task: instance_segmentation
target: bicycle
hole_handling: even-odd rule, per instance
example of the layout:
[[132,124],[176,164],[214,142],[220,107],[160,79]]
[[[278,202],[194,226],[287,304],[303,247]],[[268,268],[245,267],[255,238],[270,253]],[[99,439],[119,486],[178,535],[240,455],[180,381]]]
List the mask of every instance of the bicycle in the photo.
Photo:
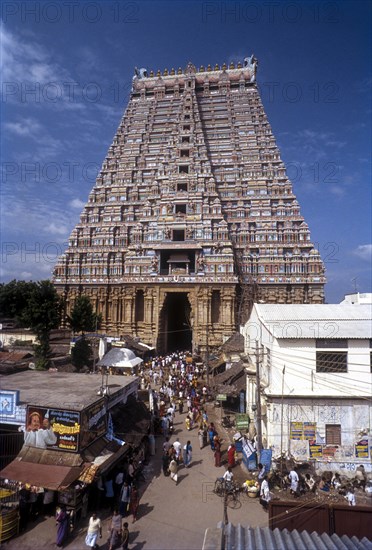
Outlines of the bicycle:
[[226,500],[227,506],[233,509],[237,509],[241,507],[240,494],[240,488],[238,485],[234,484],[226,491]]
[[222,478],[216,478],[215,485],[213,491],[217,495],[226,499],[226,505],[233,509],[240,508],[241,504],[240,497],[240,487],[232,482],[227,482]]
[[213,492],[219,496],[224,496],[225,492],[225,481],[222,477],[216,479],[214,487]]

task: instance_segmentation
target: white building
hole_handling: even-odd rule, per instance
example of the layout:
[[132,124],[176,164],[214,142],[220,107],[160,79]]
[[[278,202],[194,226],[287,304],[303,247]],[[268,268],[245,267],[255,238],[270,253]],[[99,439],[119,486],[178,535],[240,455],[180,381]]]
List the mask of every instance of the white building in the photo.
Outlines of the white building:
[[343,301],[339,303],[344,304],[372,304],[372,293],[361,293],[357,292],[359,293],[350,294],[346,294]]
[[[371,305],[351,304],[319,305],[297,305],[255,304],[250,319],[241,330],[245,340],[245,351],[255,365],[255,350],[258,345],[259,355],[262,410],[262,429],[264,446],[272,448],[274,458],[280,455],[281,451],[290,453],[299,461],[314,459],[319,470],[330,469],[352,472],[360,463],[365,466],[366,471],[371,471],[372,415],[371,383],[372,379],[372,309]],[[247,376],[247,410],[254,418],[256,407],[256,377]]]

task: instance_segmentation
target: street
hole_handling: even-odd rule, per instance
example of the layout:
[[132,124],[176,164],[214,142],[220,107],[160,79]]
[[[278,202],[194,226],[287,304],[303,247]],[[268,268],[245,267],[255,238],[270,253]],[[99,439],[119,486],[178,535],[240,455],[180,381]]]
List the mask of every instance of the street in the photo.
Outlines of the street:
[[[185,415],[176,414],[174,425],[175,431],[171,438],[171,443],[178,437],[183,446],[190,439],[193,450],[191,468],[179,467],[177,487],[170,478],[163,475],[161,464],[163,437],[159,436],[156,440],[156,455],[150,458],[149,463],[144,470],[146,482],[142,481],[139,487],[141,497],[137,521],[133,524],[130,515],[126,520],[129,524],[130,538],[129,549],[134,550],[201,550],[206,527],[216,527],[217,523],[223,520],[223,499],[213,493],[215,479],[224,474],[225,466],[215,468],[213,454],[209,446],[199,450],[197,428],[187,432],[184,421]],[[56,539],[56,528],[54,518],[49,518],[41,521],[22,535],[3,544],[4,550],[35,550],[52,547]],[[240,495],[241,506],[235,509],[227,508],[228,520],[234,524],[241,524],[247,526],[267,526],[267,514],[262,509],[257,498],[252,500],[245,495]],[[73,533],[65,547],[69,550],[82,550],[87,548],[84,542],[88,520],[84,521]],[[103,521],[103,536],[99,543],[99,547],[105,550],[109,547],[106,543],[109,511],[99,511],[98,515]],[[245,480],[244,473],[239,465],[234,468],[234,478],[240,482]],[[220,431],[223,440],[223,451],[227,449],[226,432]],[[213,420],[214,413],[213,406],[209,404],[208,409],[209,418]]]

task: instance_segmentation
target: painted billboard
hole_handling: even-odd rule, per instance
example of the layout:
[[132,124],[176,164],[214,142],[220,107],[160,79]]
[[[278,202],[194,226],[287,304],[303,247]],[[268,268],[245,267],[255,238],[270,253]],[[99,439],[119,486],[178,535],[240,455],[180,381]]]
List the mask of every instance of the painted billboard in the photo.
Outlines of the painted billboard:
[[69,411],[58,409],[46,408],[29,405],[27,408],[26,418],[25,439],[24,444],[41,448],[72,452],[78,452],[79,448],[81,428],[80,423],[80,413],[75,411]]

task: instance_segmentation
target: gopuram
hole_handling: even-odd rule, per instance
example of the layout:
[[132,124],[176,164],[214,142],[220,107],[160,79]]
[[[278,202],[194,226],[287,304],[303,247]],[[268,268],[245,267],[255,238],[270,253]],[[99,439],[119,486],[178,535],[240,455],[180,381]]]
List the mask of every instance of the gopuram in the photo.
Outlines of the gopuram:
[[204,352],[223,343],[249,315],[254,300],[272,303],[322,303],[324,298],[324,267],[319,254],[310,240],[309,229],[303,218],[262,105],[256,82],[257,60],[252,56],[237,64],[197,68],[190,62],[184,70],[156,72],[135,69],[129,103],[80,218],[70,237],[68,249],[59,260],[54,272],[54,284],[66,300],[66,315],[70,312],[79,293],[87,294],[97,311],[103,316],[102,330],[111,335],[133,335],[162,352],[178,348]]

